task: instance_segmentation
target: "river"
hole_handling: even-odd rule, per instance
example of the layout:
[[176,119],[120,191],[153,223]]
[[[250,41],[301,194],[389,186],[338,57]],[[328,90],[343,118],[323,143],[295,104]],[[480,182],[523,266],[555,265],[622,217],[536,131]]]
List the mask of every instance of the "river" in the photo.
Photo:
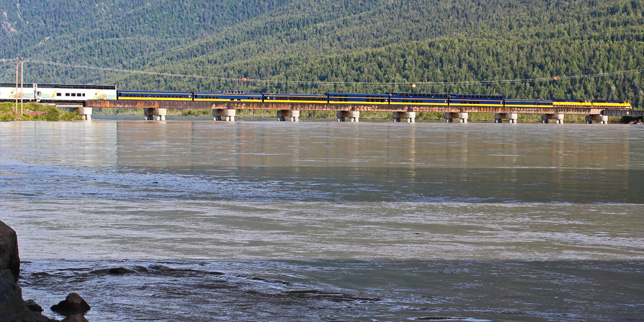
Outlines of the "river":
[[18,231],[24,298],[35,298],[48,316],[61,318],[47,309],[73,291],[80,294],[93,306],[86,316],[91,321],[332,320],[365,321],[433,320],[442,321],[644,321],[644,126],[622,125],[549,124],[341,123],[317,120],[297,123],[251,120],[229,123],[195,119],[153,122],[107,119],[84,122],[0,122],[0,192],[3,210],[0,219]]

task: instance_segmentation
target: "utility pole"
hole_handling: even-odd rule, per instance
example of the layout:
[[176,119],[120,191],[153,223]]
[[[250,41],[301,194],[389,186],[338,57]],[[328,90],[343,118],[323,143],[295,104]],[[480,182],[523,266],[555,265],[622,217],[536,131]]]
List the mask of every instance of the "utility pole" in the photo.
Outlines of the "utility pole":
[[19,61],[17,57],[16,60],[16,88],[14,93],[15,93],[16,102],[15,105],[14,114],[16,114],[18,110],[18,77],[19,65]]
[[23,102],[24,98],[24,58],[20,58],[20,62],[21,78],[21,97],[20,95],[21,103],[21,107],[20,111],[21,111],[20,115],[23,116],[24,114]]
[[[15,98],[16,100],[14,112],[16,115],[18,112],[18,98],[20,98],[20,115],[22,116],[24,113],[24,99],[23,101],[24,95],[24,64],[25,58],[16,58],[16,81]],[[18,76],[20,70],[20,83]],[[19,87],[21,92],[18,92]]]

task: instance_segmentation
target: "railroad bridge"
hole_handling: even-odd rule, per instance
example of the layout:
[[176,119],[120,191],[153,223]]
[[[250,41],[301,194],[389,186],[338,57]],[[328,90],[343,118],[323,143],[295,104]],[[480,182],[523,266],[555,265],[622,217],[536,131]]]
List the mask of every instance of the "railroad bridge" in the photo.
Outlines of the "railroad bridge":
[[579,108],[513,108],[485,106],[471,107],[462,107],[419,105],[350,104],[306,103],[245,102],[230,101],[226,102],[184,101],[142,100],[89,100],[80,105],[63,107],[74,109],[87,119],[91,119],[92,108],[123,108],[142,109],[147,120],[164,120],[168,109],[211,109],[215,121],[235,121],[237,110],[275,110],[277,119],[283,121],[289,120],[295,122],[299,121],[300,111],[334,111],[339,121],[359,122],[360,112],[368,111],[385,112],[391,112],[393,121],[415,122],[417,112],[434,112],[445,113],[445,121],[450,122],[456,120],[466,124],[470,113],[495,113],[495,123],[501,123],[505,119],[512,123],[516,123],[519,114],[542,114],[542,123],[547,123],[552,120],[557,123],[563,123],[564,115],[586,115],[586,123],[596,122],[604,124],[609,116],[644,116],[644,111],[615,109]]

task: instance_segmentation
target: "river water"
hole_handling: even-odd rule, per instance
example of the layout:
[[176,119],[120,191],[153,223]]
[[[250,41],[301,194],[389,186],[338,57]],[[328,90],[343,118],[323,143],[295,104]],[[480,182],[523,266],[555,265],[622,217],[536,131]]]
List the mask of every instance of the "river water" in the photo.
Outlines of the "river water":
[[[1,220],[18,231],[24,295],[47,308],[76,291],[93,306],[86,316],[91,321],[264,321],[323,320],[370,321],[428,320],[450,321],[644,321],[644,127],[620,125],[471,124],[362,122],[357,124],[320,121],[295,123],[251,120],[229,123],[200,120],[174,120],[163,122],[106,119],[87,122],[0,122],[0,170]],[[45,315],[61,318],[46,308]]]

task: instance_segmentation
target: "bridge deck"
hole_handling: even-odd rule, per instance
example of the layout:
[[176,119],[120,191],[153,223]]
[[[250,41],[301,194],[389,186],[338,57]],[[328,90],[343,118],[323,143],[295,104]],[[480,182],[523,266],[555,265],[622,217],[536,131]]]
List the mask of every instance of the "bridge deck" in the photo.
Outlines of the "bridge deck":
[[136,108],[199,109],[268,110],[328,111],[370,111],[393,112],[431,112],[454,113],[505,113],[528,114],[568,114],[595,115],[626,116],[628,111],[632,113],[642,111],[624,110],[611,110],[588,108],[508,108],[492,106],[468,107],[433,106],[406,105],[356,104],[327,104],[293,103],[245,102],[223,102],[177,101],[139,100],[91,100],[85,102],[85,107],[108,108]]

